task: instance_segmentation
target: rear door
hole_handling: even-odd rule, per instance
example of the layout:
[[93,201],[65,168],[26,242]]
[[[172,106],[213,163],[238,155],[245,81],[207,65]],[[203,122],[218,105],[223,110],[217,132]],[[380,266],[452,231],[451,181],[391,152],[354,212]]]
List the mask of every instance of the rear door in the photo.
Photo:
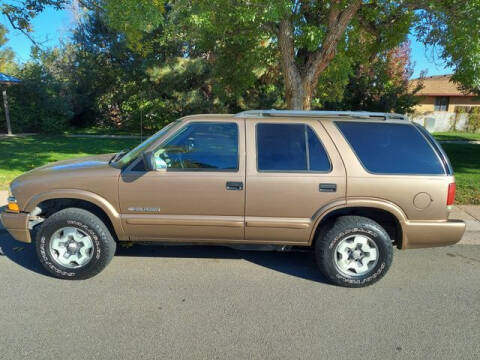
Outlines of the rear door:
[[248,119],[246,122],[247,144],[246,207],[245,213],[246,219],[245,238],[253,243],[276,242],[287,244],[305,244],[309,242],[313,227],[315,215],[324,207],[337,201],[344,204],[346,193],[346,177],[344,165],[332,141],[319,121],[306,119],[285,120],[281,119]]

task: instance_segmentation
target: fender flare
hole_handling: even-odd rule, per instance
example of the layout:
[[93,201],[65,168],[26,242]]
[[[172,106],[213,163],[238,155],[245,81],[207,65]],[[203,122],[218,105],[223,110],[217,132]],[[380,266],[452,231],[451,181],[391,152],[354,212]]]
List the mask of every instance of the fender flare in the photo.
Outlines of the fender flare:
[[57,199],[69,199],[82,200],[93,204],[103,210],[110,220],[118,237],[121,238],[124,233],[123,227],[121,223],[121,216],[112,204],[104,198],[97,194],[89,191],[74,189],[60,189],[57,190],[41,193],[34,196],[28,201],[25,207],[25,212],[32,212],[42,201]]
[[312,218],[313,225],[309,240],[308,245],[312,245],[316,231],[319,225],[326,216],[337,210],[353,208],[372,208],[386,211],[396,218],[402,230],[402,243],[405,238],[405,228],[407,221],[407,217],[403,210],[397,205],[391,202],[385,200],[373,198],[352,198],[345,201],[339,200],[329,203],[316,211]]

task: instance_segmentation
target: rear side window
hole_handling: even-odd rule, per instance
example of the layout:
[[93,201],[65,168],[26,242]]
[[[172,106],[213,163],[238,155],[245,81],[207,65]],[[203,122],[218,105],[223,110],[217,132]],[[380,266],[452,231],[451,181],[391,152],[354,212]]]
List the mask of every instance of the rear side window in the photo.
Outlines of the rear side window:
[[331,170],[331,165],[327,154],[322,144],[313,130],[308,126],[304,124],[273,124],[261,123],[257,125],[257,146],[258,170],[263,171],[310,171],[327,172]]
[[350,122],[336,122],[337,126],[350,144],[354,151],[366,170],[373,173],[384,174],[397,174],[428,175],[445,174],[444,168],[439,158],[433,149],[421,133],[413,126],[406,124],[372,123]]

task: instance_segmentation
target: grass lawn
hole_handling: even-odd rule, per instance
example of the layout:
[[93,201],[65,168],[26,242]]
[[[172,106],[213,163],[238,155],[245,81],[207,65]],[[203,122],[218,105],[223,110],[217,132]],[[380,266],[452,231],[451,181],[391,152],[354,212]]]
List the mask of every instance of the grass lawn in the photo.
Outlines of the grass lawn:
[[456,203],[461,204],[473,204],[480,205],[480,145],[476,144],[442,144],[442,146],[448,155],[454,169],[457,187],[456,199]]
[[436,132],[438,133],[433,133],[434,137],[438,140],[441,141],[452,140],[467,141],[465,140],[474,141],[480,141],[480,133],[476,133],[456,132]]
[[[49,162],[97,154],[116,152],[125,148],[133,148],[140,140],[134,139],[75,138],[60,136],[26,136],[28,137],[0,138],[0,189],[7,189],[9,184],[14,178],[22,173]],[[442,146],[448,154],[454,168],[457,184],[457,204],[480,204],[480,145],[470,144],[443,144]]]
[[117,152],[125,148],[131,148],[138,144],[140,140],[134,139],[106,139],[84,138],[72,138],[61,136],[28,136],[22,137],[0,138],[0,189],[4,190],[8,188],[8,184],[16,177],[22,173],[47,163],[71,158],[87,156],[97,154]]

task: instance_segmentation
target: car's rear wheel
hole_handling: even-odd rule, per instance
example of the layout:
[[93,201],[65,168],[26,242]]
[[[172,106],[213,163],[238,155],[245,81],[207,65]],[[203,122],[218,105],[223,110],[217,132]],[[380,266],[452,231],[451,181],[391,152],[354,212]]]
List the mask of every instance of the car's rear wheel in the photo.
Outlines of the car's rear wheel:
[[315,243],[315,250],[317,262],[323,275],[331,282],[346,287],[362,287],[370,285],[376,282],[384,276],[390,267],[393,256],[393,248],[391,239],[383,227],[369,218],[358,216],[341,216],[328,226],[322,228]]
[[36,248],[40,261],[47,271],[56,277],[64,279],[85,279],[96,275],[106,267],[113,257],[116,248],[116,244],[110,232],[102,220],[92,213],[83,209],[75,208],[67,208],[56,213],[47,218],[37,233],[36,240]]

